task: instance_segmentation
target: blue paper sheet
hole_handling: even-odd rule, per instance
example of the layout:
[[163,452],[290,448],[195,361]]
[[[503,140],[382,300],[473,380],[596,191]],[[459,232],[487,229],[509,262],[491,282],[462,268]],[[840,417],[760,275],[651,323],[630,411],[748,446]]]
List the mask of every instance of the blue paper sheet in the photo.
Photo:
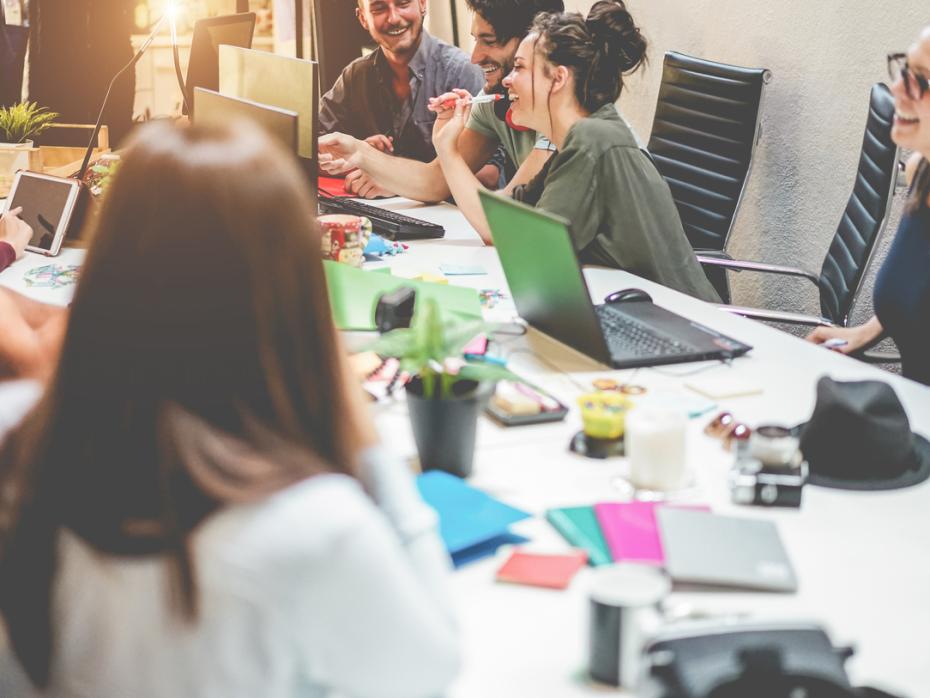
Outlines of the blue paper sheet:
[[462,479],[441,471],[431,471],[417,477],[417,485],[424,500],[437,511],[440,521],[440,534],[456,566],[492,554],[501,545],[527,540],[509,532],[508,527],[513,523],[529,517],[529,513],[510,506],[471,486]]

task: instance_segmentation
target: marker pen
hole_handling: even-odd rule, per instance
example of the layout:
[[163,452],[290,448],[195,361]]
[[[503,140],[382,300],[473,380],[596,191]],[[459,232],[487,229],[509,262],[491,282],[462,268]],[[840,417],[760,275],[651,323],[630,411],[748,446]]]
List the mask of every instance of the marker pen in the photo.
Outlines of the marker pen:
[[[478,104],[495,102],[503,99],[503,95],[498,93],[494,93],[492,94],[488,94],[476,96],[469,99],[468,103],[472,105]],[[441,103],[441,106],[447,108],[451,108],[455,106],[457,99],[450,99]]]

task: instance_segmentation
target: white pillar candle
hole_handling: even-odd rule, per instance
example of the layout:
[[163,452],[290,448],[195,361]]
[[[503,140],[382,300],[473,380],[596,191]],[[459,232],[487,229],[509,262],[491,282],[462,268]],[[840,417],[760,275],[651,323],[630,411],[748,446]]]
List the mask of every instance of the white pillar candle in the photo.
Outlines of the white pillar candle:
[[626,417],[625,440],[625,451],[630,463],[630,480],[636,488],[663,491],[678,489],[686,484],[686,417],[679,411],[647,409],[632,409]]

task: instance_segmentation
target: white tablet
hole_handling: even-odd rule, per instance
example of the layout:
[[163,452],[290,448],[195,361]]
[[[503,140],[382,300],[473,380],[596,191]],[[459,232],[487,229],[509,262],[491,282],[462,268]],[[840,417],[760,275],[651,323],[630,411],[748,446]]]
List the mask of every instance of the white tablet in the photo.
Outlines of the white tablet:
[[11,210],[22,206],[21,218],[33,229],[33,235],[26,248],[31,251],[49,256],[57,255],[74,214],[80,189],[80,183],[77,179],[64,178],[27,171],[20,171],[15,174],[10,192],[6,200],[5,210]]

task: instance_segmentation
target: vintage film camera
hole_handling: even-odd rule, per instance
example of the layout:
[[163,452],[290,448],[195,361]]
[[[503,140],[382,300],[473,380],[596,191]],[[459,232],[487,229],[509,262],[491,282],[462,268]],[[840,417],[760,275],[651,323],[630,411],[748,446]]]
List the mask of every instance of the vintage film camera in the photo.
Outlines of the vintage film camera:
[[730,476],[730,488],[732,502],[739,504],[781,507],[800,507],[804,485],[808,476],[808,467],[800,452],[798,437],[787,427],[772,425],[762,425],[753,431],[748,442],[738,450],[736,462]]

